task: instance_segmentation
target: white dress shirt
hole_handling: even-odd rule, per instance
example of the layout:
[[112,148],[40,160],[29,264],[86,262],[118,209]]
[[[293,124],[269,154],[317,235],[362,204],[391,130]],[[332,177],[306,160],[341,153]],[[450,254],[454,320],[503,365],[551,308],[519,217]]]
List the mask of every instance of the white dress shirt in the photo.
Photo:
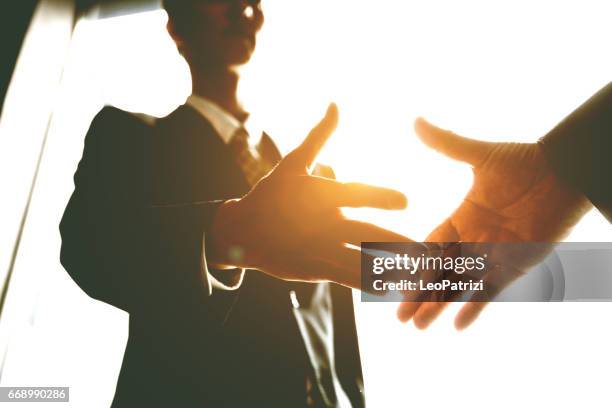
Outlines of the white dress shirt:
[[186,104],[192,107],[206,119],[210,122],[214,129],[221,138],[225,144],[229,144],[234,134],[241,128],[247,130],[249,137],[249,141],[251,148],[251,152],[255,157],[259,157],[259,153],[254,147],[259,140],[262,133],[260,128],[258,128],[256,123],[250,118],[245,123],[241,122],[231,114],[214,102],[199,95],[191,94],[186,101]]

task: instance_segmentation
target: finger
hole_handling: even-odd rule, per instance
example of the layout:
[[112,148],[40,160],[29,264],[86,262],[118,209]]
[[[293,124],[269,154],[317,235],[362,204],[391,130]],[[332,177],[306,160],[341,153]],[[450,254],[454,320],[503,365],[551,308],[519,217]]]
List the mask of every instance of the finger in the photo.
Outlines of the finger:
[[[421,293],[420,296],[421,304],[417,310],[413,311],[412,320],[417,328],[423,330],[430,326],[430,325],[442,312],[448,305],[448,302],[438,301],[444,299],[444,298],[439,291],[433,291],[430,293]],[[421,271],[423,284],[425,287],[430,283],[439,281],[443,276],[443,272],[433,268],[431,269],[425,269]],[[437,256],[443,256],[443,249],[439,247],[432,247],[430,250],[430,254]]]
[[422,302],[414,301],[408,302],[403,302],[398,306],[397,315],[398,320],[403,323],[406,323],[411,320],[414,315],[422,304]]
[[327,280],[352,288],[361,290],[361,251],[357,249],[347,247],[341,244],[323,241],[313,246],[316,253],[310,255],[320,260],[335,267],[332,273],[326,275]]
[[346,243],[360,247],[362,242],[413,242],[412,240],[400,234],[385,229],[369,223],[353,220],[348,220],[344,219],[334,225],[330,234],[336,239],[341,242]]
[[307,199],[311,200],[315,205],[321,206],[326,209],[341,207],[367,207],[391,210],[397,210],[406,208],[407,204],[407,200],[404,194],[395,190],[387,188],[373,186],[359,183],[344,183],[329,179],[310,176],[304,178],[304,193],[308,195]]
[[[430,310],[431,306],[426,306],[440,299],[436,298],[437,292],[428,292],[424,290],[417,290],[406,294],[406,302],[403,302],[398,309],[398,318],[403,322],[408,322],[418,314],[422,316]],[[429,269],[423,269],[419,270],[421,283],[419,286],[427,287],[430,282],[435,282],[440,279],[441,273],[433,268]],[[440,256],[443,250],[436,244],[426,244],[427,252],[430,256]],[[419,328],[424,329],[432,322],[419,321],[415,320],[415,325]],[[437,315],[431,318],[435,319]]]
[[453,225],[450,216],[441,224],[434,229],[429,235],[425,241],[432,242],[445,243],[458,242],[461,240],[459,235],[456,229]]
[[413,322],[417,328],[423,330],[429,327],[432,322],[437,319],[444,309],[448,306],[448,302],[423,302],[413,317]]
[[[336,268],[334,274],[325,276],[326,280],[337,283],[344,286],[378,295],[382,294],[380,292],[371,290],[372,286],[368,276],[362,276],[362,253],[360,249],[351,248],[340,244],[331,244],[324,243],[314,246],[316,252],[316,256],[320,257],[322,261],[335,266]],[[367,259],[365,263],[371,263]],[[366,254],[365,257],[372,257]]]
[[485,307],[487,306],[488,302],[468,302],[461,308],[456,317],[454,323],[457,330],[463,330],[470,326],[479,316]]
[[468,163],[474,166],[480,165],[486,158],[492,149],[494,143],[480,141],[457,135],[450,131],[439,128],[431,124],[422,118],[417,118],[414,125],[417,134],[421,141],[428,146],[450,158]]
[[[455,243],[459,242],[461,238],[449,217],[431,232],[427,238],[427,242],[434,242],[438,243],[451,244],[451,247],[447,246],[444,251],[448,252],[449,248],[453,248]],[[420,324],[425,328],[429,326],[440,314],[449,303],[445,301],[443,305],[435,305],[424,307],[419,319],[423,319],[416,322],[418,328]],[[462,293],[450,293],[442,291],[437,292],[432,294],[431,299],[456,300]],[[435,275],[435,279],[439,279],[439,275]],[[429,276],[430,281],[433,281],[431,276]],[[441,251],[439,255],[443,254]],[[428,303],[423,304],[427,305]]]
[[[449,288],[432,291],[431,300],[436,301],[452,302],[463,296],[463,291],[459,290],[452,290]],[[453,258],[461,256],[462,247],[460,243],[456,243],[454,242],[450,243],[446,242],[441,246],[437,255],[444,258]],[[455,283],[461,281],[463,275],[455,273],[454,271],[448,271],[444,270],[436,271],[435,275],[430,276],[430,280],[433,277],[437,282],[448,281]]]
[[[398,308],[397,315],[399,320],[404,323],[414,319],[415,326],[420,329],[426,329],[439,315],[447,305],[448,302],[435,301],[440,298],[438,292],[433,292],[429,293],[422,291],[418,291],[414,293],[410,293],[407,297],[409,300],[401,303]],[[434,281],[429,278],[424,278],[423,282]]]
[[304,141],[285,158],[285,166],[289,166],[295,170],[306,170],[313,164],[318,154],[337,127],[339,114],[337,106],[332,102],[328,108],[324,117],[310,132]]
[[331,167],[326,165],[323,165],[319,163],[317,163],[313,169],[311,173],[313,176],[317,176],[330,179],[336,179],[336,177],[335,173]]
[[497,269],[493,269],[484,276],[483,281],[483,291],[476,292],[465,305],[461,308],[456,317],[454,323],[457,330],[463,330],[472,324],[478,317],[491,300],[492,300],[504,289],[521,274],[519,270],[514,270],[511,272],[505,271],[501,272]]
[[[282,265],[282,275],[278,275],[282,279],[290,281],[311,282],[335,282],[350,288],[360,289],[361,285],[360,276],[337,265],[320,259],[303,259],[299,260],[294,260],[287,265]],[[272,271],[271,275],[278,276]]]

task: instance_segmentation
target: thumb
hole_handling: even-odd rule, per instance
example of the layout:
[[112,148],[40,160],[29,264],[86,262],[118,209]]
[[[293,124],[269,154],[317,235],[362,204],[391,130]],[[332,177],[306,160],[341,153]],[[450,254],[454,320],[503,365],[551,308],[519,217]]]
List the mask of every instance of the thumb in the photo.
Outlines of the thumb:
[[324,117],[310,132],[303,142],[286,157],[284,161],[286,162],[285,166],[289,165],[293,169],[308,169],[314,162],[319,153],[336,128],[338,123],[338,109],[335,103],[331,103],[328,108]]
[[474,166],[478,166],[483,163],[495,144],[493,143],[481,141],[460,136],[450,131],[439,128],[426,121],[424,118],[418,117],[414,124],[415,131],[422,142],[429,147],[443,154],[452,159],[465,162]]

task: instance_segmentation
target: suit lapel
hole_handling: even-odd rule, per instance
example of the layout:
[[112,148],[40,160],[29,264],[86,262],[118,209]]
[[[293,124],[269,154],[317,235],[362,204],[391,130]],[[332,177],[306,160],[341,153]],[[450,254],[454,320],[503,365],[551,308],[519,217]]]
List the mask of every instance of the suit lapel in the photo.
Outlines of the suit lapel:
[[272,167],[276,165],[282,158],[281,154],[277,147],[269,135],[264,131],[261,138],[257,146],[257,149],[262,159]]

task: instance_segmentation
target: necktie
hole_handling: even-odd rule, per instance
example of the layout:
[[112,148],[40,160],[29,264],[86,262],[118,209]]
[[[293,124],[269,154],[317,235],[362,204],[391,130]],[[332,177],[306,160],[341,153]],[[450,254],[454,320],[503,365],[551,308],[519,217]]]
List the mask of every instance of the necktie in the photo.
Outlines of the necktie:
[[264,176],[271,170],[272,166],[268,163],[260,158],[256,150],[252,149],[249,144],[249,136],[246,130],[241,126],[234,134],[230,140],[229,145],[234,155],[236,162],[240,167],[249,185],[253,186]]

